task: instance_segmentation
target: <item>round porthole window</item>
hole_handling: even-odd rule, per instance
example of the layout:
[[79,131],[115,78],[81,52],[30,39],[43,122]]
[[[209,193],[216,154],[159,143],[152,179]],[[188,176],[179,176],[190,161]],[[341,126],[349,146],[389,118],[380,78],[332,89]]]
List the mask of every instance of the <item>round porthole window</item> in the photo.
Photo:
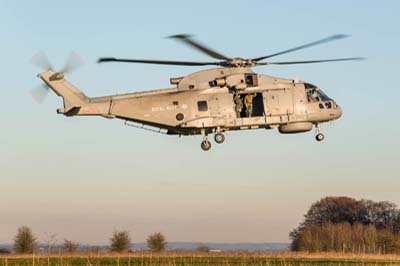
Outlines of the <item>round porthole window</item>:
[[178,113],[176,116],[176,118],[178,121],[182,121],[184,119],[184,115],[182,113]]

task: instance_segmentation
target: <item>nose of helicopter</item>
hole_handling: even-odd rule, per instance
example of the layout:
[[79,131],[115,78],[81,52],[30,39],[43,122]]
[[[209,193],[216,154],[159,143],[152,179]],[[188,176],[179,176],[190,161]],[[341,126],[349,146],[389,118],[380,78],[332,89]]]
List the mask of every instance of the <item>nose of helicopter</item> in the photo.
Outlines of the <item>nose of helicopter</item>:
[[337,105],[335,117],[335,119],[339,119],[342,115],[342,108],[341,107]]

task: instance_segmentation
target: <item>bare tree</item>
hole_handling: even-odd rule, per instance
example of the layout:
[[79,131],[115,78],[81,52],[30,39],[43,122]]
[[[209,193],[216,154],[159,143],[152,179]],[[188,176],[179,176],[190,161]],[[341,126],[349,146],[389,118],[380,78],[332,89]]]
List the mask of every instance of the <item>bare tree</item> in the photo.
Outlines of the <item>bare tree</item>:
[[18,229],[17,233],[14,239],[14,251],[17,253],[33,253],[36,251],[37,247],[37,239],[33,234],[31,230],[28,226],[23,226],[19,228]]
[[68,253],[74,253],[78,250],[79,246],[79,243],[69,240],[65,239],[63,245],[63,250]]
[[105,250],[100,246],[90,246],[88,249],[89,252],[96,253],[98,254],[102,252],[103,251]]
[[129,249],[131,242],[131,240],[128,231],[114,231],[112,236],[110,239],[110,250],[113,252],[127,252]]
[[355,253],[361,253],[362,250],[364,245],[363,237],[364,229],[365,226],[362,224],[358,222],[352,225],[352,252]]
[[345,222],[352,223],[361,219],[362,211],[364,206],[362,201],[358,201],[355,199],[347,197],[325,197],[312,205],[305,216],[305,224],[316,224],[321,225],[327,222],[338,223]]
[[147,245],[149,249],[153,252],[161,252],[165,250],[167,244],[165,236],[160,232],[156,232],[158,233],[154,233],[148,236],[147,241]]
[[363,249],[364,253],[366,251],[370,253],[375,253],[376,251],[377,243],[377,231],[375,226],[373,225],[367,225],[369,226],[365,226],[363,234],[363,241],[365,245],[365,246]]
[[196,250],[198,252],[204,253],[208,253],[210,250],[211,249],[207,246],[203,244],[202,244],[198,246]]
[[47,252],[48,254],[52,253],[52,247],[56,244],[57,240],[57,238],[56,240],[57,235],[52,233],[47,233],[46,236],[47,234],[47,239],[45,243],[46,243],[47,248]]
[[288,235],[292,240],[291,249],[295,251],[303,250],[306,251],[317,251],[356,252],[368,252],[372,253],[379,252],[383,253],[394,252],[400,252],[400,211],[394,203],[384,201],[382,202],[376,202],[368,200],[358,200],[346,197],[327,197],[318,201],[311,206],[306,214],[303,222]]

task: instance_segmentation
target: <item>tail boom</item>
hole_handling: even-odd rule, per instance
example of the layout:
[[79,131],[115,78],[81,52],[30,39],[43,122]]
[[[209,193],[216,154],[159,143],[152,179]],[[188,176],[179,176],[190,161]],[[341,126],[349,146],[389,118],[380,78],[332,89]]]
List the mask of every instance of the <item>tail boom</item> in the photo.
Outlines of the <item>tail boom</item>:
[[86,115],[99,115],[109,118],[113,117],[109,114],[111,103],[111,99],[102,101],[91,102],[91,98],[87,97],[83,92],[78,89],[66,80],[65,81],[63,73],[58,73],[50,70],[45,72],[38,75],[38,77],[44,81],[49,88],[53,91],[59,96],[63,98],[63,103],[64,107],[57,110],[57,113],[67,115],[65,116]]

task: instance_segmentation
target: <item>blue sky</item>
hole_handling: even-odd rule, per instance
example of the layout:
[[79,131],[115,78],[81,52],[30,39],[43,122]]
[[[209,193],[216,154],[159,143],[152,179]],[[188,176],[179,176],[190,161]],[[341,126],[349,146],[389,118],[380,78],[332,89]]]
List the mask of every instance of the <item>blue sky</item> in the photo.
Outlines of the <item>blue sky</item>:
[[[58,239],[68,238],[84,243],[105,243],[114,229],[130,230],[133,241],[143,241],[150,232],[163,231],[170,241],[252,242],[288,241],[288,232],[297,225],[311,203],[326,195],[341,195],[378,200],[389,200],[399,204],[399,108],[398,70],[400,39],[398,33],[400,3],[396,1],[338,1],[332,2],[308,1],[100,1],[95,3],[87,1],[10,1],[0,0],[0,29],[2,48],[0,64],[2,87],[0,91],[2,116],[0,136],[0,214],[0,242],[11,242],[18,225],[30,225],[42,241],[55,232]],[[123,121],[89,117],[68,118],[56,114],[55,110],[61,106],[61,99],[51,94],[42,105],[35,104],[28,91],[41,83],[35,76],[41,71],[28,62],[37,51],[45,51],[55,67],[60,69],[71,50],[79,53],[87,64],[66,78],[90,96],[94,96],[169,87],[169,77],[182,76],[205,68],[123,64],[96,64],[96,58],[106,56],[185,60],[210,60],[205,55],[164,37],[180,33],[193,33],[204,43],[229,56],[255,57],[265,55],[338,33],[351,34],[351,38],[277,57],[276,60],[301,60],[359,56],[368,57],[367,61],[290,66],[258,67],[253,71],[278,77],[299,78],[318,85],[341,105],[344,111],[343,117],[332,125],[323,125],[326,141],[316,144],[313,132],[296,135],[281,135],[276,131],[234,132],[228,135],[225,143],[206,153],[199,148],[201,137],[180,138],[149,133],[124,126]]]

